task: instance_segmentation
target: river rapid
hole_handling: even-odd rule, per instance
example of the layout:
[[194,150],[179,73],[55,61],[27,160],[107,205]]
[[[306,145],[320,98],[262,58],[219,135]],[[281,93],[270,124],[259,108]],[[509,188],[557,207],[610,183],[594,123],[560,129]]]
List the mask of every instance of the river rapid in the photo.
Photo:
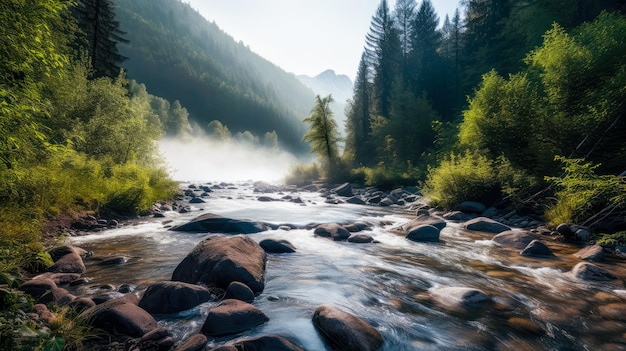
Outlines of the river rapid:
[[[314,328],[311,318],[316,308],[324,303],[334,305],[367,321],[383,335],[385,350],[626,350],[626,317],[611,313],[611,306],[623,306],[626,300],[624,262],[610,260],[599,265],[618,277],[616,281],[591,284],[576,280],[566,273],[580,260],[572,255],[580,246],[544,240],[558,257],[551,259],[522,257],[518,251],[496,247],[491,241],[493,234],[466,231],[457,223],[450,223],[442,230],[440,243],[416,243],[393,230],[416,215],[403,207],[386,207],[346,204],[327,204],[319,193],[299,191],[291,193],[256,194],[251,183],[241,183],[211,192],[205,203],[193,204],[189,213],[166,212],[164,218],[149,218],[133,224],[70,239],[70,243],[93,252],[94,256],[86,261],[89,283],[73,288],[77,295],[100,294],[104,286],[114,288],[127,284],[133,292],[139,293],[152,283],[171,279],[172,272],[192,248],[208,235],[170,231],[171,226],[184,223],[204,213],[213,213],[232,218],[302,226],[312,223],[367,223],[371,229],[363,233],[373,237],[378,243],[363,244],[340,242],[314,236],[312,229],[274,230],[248,235],[256,241],[270,238],[289,240],[298,251],[291,254],[268,254],[264,290],[253,303],[270,318],[269,322],[243,334],[227,338],[209,339],[209,348],[244,338],[273,333],[286,337],[307,350],[330,350]],[[479,309],[461,310],[439,304],[432,299],[430,291],[443,287],[468,287],[482,290],[496,302]],[[179,341],[199,332],[209,310],[216,303],[207,303],[178,314],[155,316],[160,326],[166,326]],[[256,199],[261,195],[280,199],[284,194],[302,198],[303,204],[286,201],[261,202]],[[98,265],[99,259],[110,256],[125,256],[127,261],[119,265]]]

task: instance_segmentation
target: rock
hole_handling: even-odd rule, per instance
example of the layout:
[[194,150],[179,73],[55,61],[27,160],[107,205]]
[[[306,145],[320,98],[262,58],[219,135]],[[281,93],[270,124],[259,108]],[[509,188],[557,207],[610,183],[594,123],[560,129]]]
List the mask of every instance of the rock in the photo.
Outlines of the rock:
[[602,247],[598,245],[592,245],[584,248],[573,254],[575,256],[583,260],[589,261],[593,261],[598,262],[603,261],[604,257],[604,251]]
[[590,231],[584,228],[578,228],[574,233],[574,237],[576,240],[583,241],[588,241],[591,239],[591,235]]
[[208,340],[206,336],[202,334],[196,334],[186,339],[175,348],[174,351],[200,351],[204,350]]
[[479,202],[473,201],[465,201],[463,202],[457,206],[458,210],[468,213],[473,213],[480,214],[484,211],[485,211],[486,207],[485,205]]
[[128,258],[123,256],[110,256],[112,257],[107,257],[98,262],[98,265],[103,266],[116,265],[124,263],[128,261]]
[[442,216],[445,220],[454,221],[467,221],[473,218],[469,215],[461,211],[450,211],[452,212],[447,212],[442,215]]
[[390,195],[388,195],[388,196],[379,201],[378,204],[379,206],[386,207],[396,204],[398,200],[394,197]]
[[297,252],[295,248],[288,240],[265,239],[258,244],[264,249],[266,253],[292,253]]
[[107,301],[90,308],[81,313],[78,318],[88,321],[94,328],[98,328],[113,335],[118,335],[129,336],[135,338],[139,338],[157,327],[157,322],[150,314],[138,306],[123,298]]
[[618,279],[614,275],[607,271],[599,267],[587,262],[580,262],[574,266],[570,273],[573,277],[581,280],[590,281],[606,281]]
[[430,225],[435,227],[441,230],[446,227],[446,223],[444,220],[428,216],[429,215],[422,215],[402,225],[401,229],[407,233],[416,228],[425,225]]
[[235,236],[213,235],[200,242],[183,260],[175,269],[172,276],[172,280],[193,283],[201,282],[207,285],[225,289],[234,281],[238,281],[247,285],[256,294],[263,292],[266,260],[266,254],[262,247],[253,240],[246,236]]
[[550,257],[554,257],[554,254],[550,248],[546,245],[540,241],[535,239],[528,244],[520,253],[520,255],[525,256]]
[[504,247],[520,249],[523,249],[529,245],[536,237],[531,233],[527,231],[517,231],[509,230],[500,233],[493,237],[491,241],[499,246]]
[[83,274],[86,272],[86,268],[82,259],[81,254],[84,250],[68,246],[63,246],[50,251],[50,254],[53,259],[54,264],[46,270],[49,272],[58,273],[72,273]]
[[45,278],[50,279],[58,286],[69,285],[81,279],[81,275],[77,273],[55,273],[47,272],[32,278],[35,279],[43,279]]
[[268,202],[279,201],[271,197],[267,196],[259,196],[257,199],[257,201],[262,202]]
[[84,297],[79,298],[75,299],[69,304],[69,307],[73,308],[76,312],[77,313],[81,313],[86,310],[96,305],[94,301],[92,299]]
[[166,281],[156,283],[151,285],[147,288],[139,302],[139,306],[151,314],[167,314],[174,313],[190,309],[212,299],[212,295],[208,288],[179,281]]
[[361,319],[351,314],[329,305],[322,305],[316,309],[312,319],[316,329],[323,337],[326,341],[334,347],[343,351],[374,351],[380,349],[383,343],[382,335],[369,324]]
[[316,227],[314,234],[319,236],[332,238],[335,241],[342,241],[347,240],[350,236],[350,232],[348,231],[340,225],[335,223],[329,224],[322,224]]
[[370,243],[375,240],[370,236],[366,234],[352,234],[347,240],[348,242],[355,243]]
[[195,197],[193,198],[188,202],[192,204],[206,203],[207,202],[200,197]]
[[238,351],[245,351],[249,350],[260,351],[305,351],[301,347],[297,346],[285,338],[277,335],[270,334],[265,336],[243,340],[227,346],[233,348],[213,349],[210,351],[227,351],[231,350]]
[[422,225],[412,229],[407,235],[406,238],[412,241],[421,242],[435,242],[439,241],[440,231],[439,229],[431,225]]
[[346,200],[347,203],[361,205],[365,205],[366,203],[365,201],[360,198],[356,196],[352,196]]
[[246,285],[240,282],[231,282],[227,288],[225,294],[224,299],[234,299],[249,303],[253,302],[255,298],[255,295],[251,289]]
[[479,215],[483,217],[493,218],[497,213],[497,209],[494,207],[490,207],[486,209]]
[[351,197],[354,195],[353,192],[352,187],[350,183],[345,183],[333,189],[330,190],[339,196],[346,197]]
[[269,319],[263,312],[251,304],[241,301],[233,299],[227,299],[211,309],[208,314],[206,320],[201,329],[204,334],[216,337],[236,334],[251,329],[268,321]]
[[464,229],[470,230],[491,233],[495,233],[497,234],[506,231],[511,230],[511,228],[501,223],[495,221],[491,219],[484,217],[479,217],[468,221],[464,223]]
[[23,283],[18,289],[22,291],[31,296],[36,300],[39,300],[43,296],[49,293],[58,288],[54,281],[48,278],[44,278],[42,279],[32,279]]
[[448,307],[471,307],[483,305],[492,302],[492,299],[480,290],[466,287],[445,287],[443,288],[430,289],[431,296],[437,301]]
[[170,230],[187,232],[204,233],[246,234],[250,234],[265,231],[271,229],[268,225],[264,223],[244,220],[240,220],[223,217],[215,214],[207,213],[196,218],[185,224],[171,228]]
[[574,233],[570,225],[566,223],[562,223],[557,226],[556,231],[560,234],[567,238],[573,237]]

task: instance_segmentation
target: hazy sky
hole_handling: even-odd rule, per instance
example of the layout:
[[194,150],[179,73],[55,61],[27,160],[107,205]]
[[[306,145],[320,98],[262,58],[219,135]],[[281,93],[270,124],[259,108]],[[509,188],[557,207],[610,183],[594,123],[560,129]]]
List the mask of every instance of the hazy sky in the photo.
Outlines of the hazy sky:
[[[216,23],[219,27],[238,41],[242,41],[254,51],[289,72],[314,76],[327,69],[333,69],[339,74],[345,74],[354,79],[371,20],[381,0],[183,0],[199,11],[205,18]],[[458,4],[459,0],[431,0],[442,22],[447,13],[451,18]],[[389,0],[391,10],[395,5],[395,0]]]

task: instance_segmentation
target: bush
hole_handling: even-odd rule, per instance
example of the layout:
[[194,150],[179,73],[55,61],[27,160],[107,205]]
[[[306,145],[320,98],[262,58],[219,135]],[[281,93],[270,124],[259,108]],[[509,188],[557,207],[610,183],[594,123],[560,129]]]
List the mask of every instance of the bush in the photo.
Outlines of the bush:
[[614,224],[623,225],[626,212],[626,178],[612,175],[597,175],[595,171],[600,165],[595,165],[582,159],[570,159],[563,157],[554,158],[563,163],[564,177],[547,177],[546,180],[551,181],[559,189],[556,195],[557,200],[546,212],[546,218],[551,224],[568,223],[575,223],[585,225],[593,228],[598,227],[611,228]]
[[438,167],[429,169],[426,181],[422,190],[424,195],[429,198],[432,205],[450,209],[464,201],[477,201],[489,206],[504,195],[514,196],[534,182],[531,178],[513,167],[506,159],[502,157],[494,161],[477,151],[467,151],[462,155],[453,153],[442,161]]
[[308,165],[300,164],[293,166],[290,172],[285,178],[286,184],[289,184],[301,186],[311,184],[312,182],[320,179],[320,172],[319,168],[316,163],[313,163]]

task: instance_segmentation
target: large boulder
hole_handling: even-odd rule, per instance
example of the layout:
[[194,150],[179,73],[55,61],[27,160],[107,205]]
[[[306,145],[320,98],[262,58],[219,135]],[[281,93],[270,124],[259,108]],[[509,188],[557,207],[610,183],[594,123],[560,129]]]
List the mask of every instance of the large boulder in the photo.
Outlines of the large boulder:
[[194,335],[186,339],[177,346],[173,351],[200,351],[204,350],[208,340],[206,336],[202,334],[194,334]]
[[200,242],[183,260],[175,269],[172,276],[172,280],[195,284],[201,282],[210,287],[217,287],[225,290],[231,282],[238,281],[244,283],[256,294],[263,292],[266,260],[266,254],[262,247],[253,240],[246,236],[235,236],[213,235]]
[[422,225],[412,229],[407,235],[406,238],[412,241],[421,242],[438,242],[440,235],[440,231],[437,227],[430,225]]
[[488,218],[484,217],[478,217],[468,221],[463,224],[464,228],[468,230],[492,233],[498,234],[505,231],[511,230],[511,228],[503,224]]
[[413,229],[425,225],[430,225],[435,227],[441,230],[446,227],[446,223],[443,219],[431,217],[426,215],[422,215],[402,225],[401,228],[404,231],[408,233]]
[[322,224],[316,227],[314,231],[314,234],[319,236],[331,238],[335,241],[342,241],[346,240],[350,237],[351,233],[342,226],[338,224],[334,223],[328,224]]
[[236,334],[251,329],[268,321],[269,319],[260,309],[248,303],[234,299],[226,299],[211,309],[201,329],[202,333],[207,335],[216,337]]
[[277,335],[270,334],[265,336],[247,339],[237,342],[231,345],[223,346],[219,348],[212,349],[209,351],[246,351],[250,350],[259,351],[305,351],[303,349],[285,338]]
[[81,313],[78,318],[87,321],[95,328],[101,329],[110,334],[118,336],[128,336],[134,338],[139,338],[157,327],[157,322],[149,313],[133,303],[123,298],[120,299],[110,300],[90,308]]
[[503,247],[511,248],[522,249],[526,248],[536,237],[529,232],[525,231],[517,231],[510,230],[499,233],[491,239],[497,245]]
[[523,256],[540,257],[551,257],[555,256],[551,249],[541,241],[535,239],[528,244],[519,254]]
[[[41,299],[44,295],[48,295],[55,289],[57,289],[57,286],[53,280],[48,278],[42,278],[40,279],[34,279],[24,282],[18,289],[22,291],[31,296],[36,300]],[[50,302],[46,301],[44,302]]]
[[232,282],[227,288],[225,292],[224,299],[234,299],[246,302],[251,303],[255,300],[255,295],[251,289],[246,285],[240,282]]
[[61,246],[61,247],[54,249],[49,252],[54,262],[54,264],[46,270],[49,272],[58,273],[70,273],[83,274],[87,271],[81,256],[84,250],[70,246]]
[[614,275],[607,271],[599,267],[588,262],[581,262],[574,266],[570,273],[574,278],[587,281],[608,281],[618,279]]
[[174,313],[190,309],[200,304],[212,300],[211,292],[207,288],[200,286],[178,281],[167,281],[165,282],[160,282],[150,285],[145,292],[139,302],[139,306],[148,312],[154,314],[165,314]]
[[323,337],[327,342],[337,349],[345,351],[374,351],[380,349],[383,343],[382,335],[369,324],[363,320],[351,314],[329,305],[322,305],[316,309],[312,319],[316,329]]
[[270,226],[265,223],[227,218],[222,216],[210,213],[206,213],[196,218],[185,224],[173,227],[169,230],[188,232],[201,233],[213,233],[236,234],[249,234],[261,232],[269,230]]

